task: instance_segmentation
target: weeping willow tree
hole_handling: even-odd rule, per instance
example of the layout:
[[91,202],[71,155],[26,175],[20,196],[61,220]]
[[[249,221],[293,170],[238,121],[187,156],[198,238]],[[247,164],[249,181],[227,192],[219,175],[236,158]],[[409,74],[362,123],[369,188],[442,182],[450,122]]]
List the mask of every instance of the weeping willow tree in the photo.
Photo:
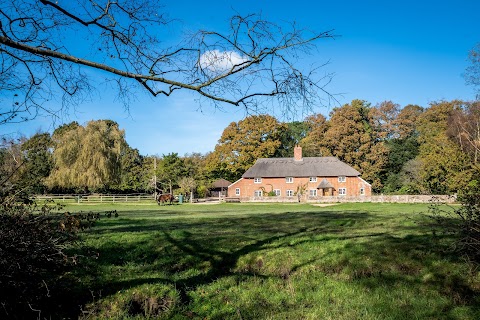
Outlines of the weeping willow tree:
[[89,121],[85,127],[77,124],[61,128],[53,134],[53,139],[55,143],[55,148],[53,152],[55,166],[47,180],[47,184],[51,187],[70,188],[82,188],[86,190],[95,189],[107,188],[112,185],[118,183],[121,175],[121,161],[122,153],[125,149],[127,145],[124,136],[124,130],[120,130],[116,122],[108,120]]

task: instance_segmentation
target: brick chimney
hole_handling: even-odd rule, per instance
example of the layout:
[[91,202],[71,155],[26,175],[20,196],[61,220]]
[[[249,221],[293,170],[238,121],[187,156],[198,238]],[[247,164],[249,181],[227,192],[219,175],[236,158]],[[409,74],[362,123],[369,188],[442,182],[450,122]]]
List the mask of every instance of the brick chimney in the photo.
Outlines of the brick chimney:
[[298,145],[294,147],[294,161],[302,161],[303,159],[302,152],[302,148]]

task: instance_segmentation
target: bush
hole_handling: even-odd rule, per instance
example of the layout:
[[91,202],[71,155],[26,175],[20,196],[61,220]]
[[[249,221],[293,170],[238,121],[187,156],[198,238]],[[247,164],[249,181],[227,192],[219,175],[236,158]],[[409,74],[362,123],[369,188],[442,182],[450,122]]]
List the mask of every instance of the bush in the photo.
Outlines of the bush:
[[465,255],[471,261],[477,264],[480,264],[480,182],[474,179],[466,188],[459,193],[457,198],[461,205],[460,207],[450,207],[447,211],[437,204],[434,204],[430,209],[431,215],[442,232],[456,236],[457,240],[455,250],[460,253]]
[[66,254],[66,249],[73,245],[78,239],[77,234],[83,227],[91,225],[98,217],[92,214],[88,215],[74,215],[67,213],[59,213],[56,205],[48,203],[39,206],[25,197],[19,197],[15,195],[0,195],[0,319],[18,319],[51,317],[54,313],[58,313],[58,303],[55,299],[62,295],[58,291],[65,280],[59,281],[70,267],[76,263],[77,257]]

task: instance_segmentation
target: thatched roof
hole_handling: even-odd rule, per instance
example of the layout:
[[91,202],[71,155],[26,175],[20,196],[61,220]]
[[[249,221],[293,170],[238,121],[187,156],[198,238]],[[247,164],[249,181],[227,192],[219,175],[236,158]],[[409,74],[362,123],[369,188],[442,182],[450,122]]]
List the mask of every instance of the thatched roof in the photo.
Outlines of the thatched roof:
[[228,188],[228,186],[232,184],[230,181],[223,179],[219,179],[212,183],[213,188]]
[[258,159],[254,165],[243,174],[242,178],[269,177],[322,177],[345,176],[360,176],[359,172],[350,166],[335,157],[305,157],[301,160],[297,161],[292,158],[264,158]]
[[334,188],[332,184],[328,181],[325,179],[323,179],[318,186],[317,189],[321,189]]

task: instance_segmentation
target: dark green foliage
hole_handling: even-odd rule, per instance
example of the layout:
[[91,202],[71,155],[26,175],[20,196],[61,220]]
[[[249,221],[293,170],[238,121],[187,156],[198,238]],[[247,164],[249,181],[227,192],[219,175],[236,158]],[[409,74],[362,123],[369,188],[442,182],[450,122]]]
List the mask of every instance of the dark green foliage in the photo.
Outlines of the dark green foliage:
[[53,159],[51,151],[53,144],[49,133],[40,133],[35,135],[22,144],[21,148],[24,153],[24,166],[21,179],[22,180],[21,184],[30,187],[30,192],[35,193],[44,193],[47,189],[44,183],[44,179],[48,177],[53,167]]
[[275,151],[274,157],[293,157],[294,152],[293,151],[295,146],[298,145],[301,140],[305,138],[310,130],[309,126],[308,126],[307,122],[303,121],[295,121],[293,122],[286,123],[287,127],[286,131],[280,131],[281,139],[281,146]]
[[81,126],[79,124],[77,121],[73,121],[73,122],[66,124],[64,124],[55,129],[53,135],[61,136],[62,135],[66,132],[77,129],[77,128]]
[[388,161],[387,161],[384,180],[384,185],[383,192],[390,193],[400,190],[405,184],[405,182],[402,178],[401,171],[405,164],[410,160],[414,159],[419,154],[419,144],[415,136],[408,136],[410,137],[393,139],[386,141],[386,145],[389,151]]
[[183,159],[178,156],[178,153],[172,153],[165,155],[157,164],[157,183],[159,183],[164,192],[173,193],[173,188],[178,186],[178,182],[181,177],[185,177],[188,173],[188,171],[186,167]]
[[121,157],[121,173],[120,182],[118,186],[114,186],[112,188],[122,192],[131,193],[142,192],[146,192],[151,188],[149,185],[149,180],[153,175],[153,171],[149,174],[148,170],[144,170],[144,157],[140,155],[138,149],[134,149],[126,146],[123,153]]

